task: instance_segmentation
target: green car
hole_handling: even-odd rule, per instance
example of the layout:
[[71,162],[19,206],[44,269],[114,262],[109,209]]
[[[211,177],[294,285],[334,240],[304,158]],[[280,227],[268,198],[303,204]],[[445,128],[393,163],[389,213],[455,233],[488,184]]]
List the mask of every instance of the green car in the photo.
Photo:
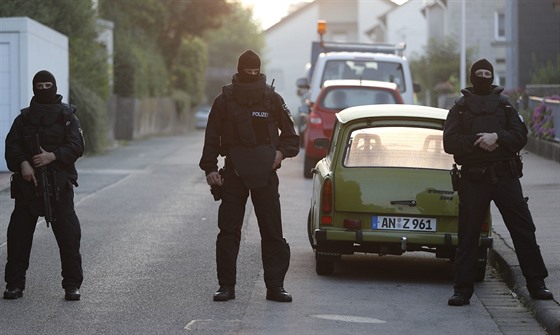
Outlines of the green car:
[[[328,148],[327,156],[318,162],[313,171],[313,191],[308,219],[308,236],[316,257],[316,272],[320,275],[328,275],[334,271],[334,263],[343,255],[350,255],[356,252],[384,255],[401,255],[405,252],[414,251],[433,252],[437,258],[453,259],[458,241],[458,194],[453,190],[450,172],[454,162],[452,156],[444,152],[442,140],[443,128],[448,110],[422,106],[396,105],[371,105],[348,108],[338,113],[331,139],[319,138],[314,141],[315,146]],[[477,269],[477,281],[483,281],[485,274],[488,249],[492,244],[490,208],[481,233],[479,263]]]

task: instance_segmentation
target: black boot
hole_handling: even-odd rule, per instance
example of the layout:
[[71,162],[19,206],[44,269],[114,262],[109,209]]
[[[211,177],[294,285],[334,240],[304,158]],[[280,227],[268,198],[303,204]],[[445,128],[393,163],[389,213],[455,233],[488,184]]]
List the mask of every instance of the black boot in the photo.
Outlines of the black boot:
[[65,300],[71,301],[75,301],[80,300],[81,296],[81,295],[78,288],[74,287],[68,287],[70,288],[65,288]]
[[527,286],[527,288],[530,294],[531,298],[538,300],[551,300],[553,299],[553,295],[551,291],[547,289],[547,288],[544,284],[541,286]]
[[23,291],[21,288],[13,287],[8,287],[4,292],[3,298],[6,299],[14,299],[21,298],[23,295]]
[[458,306],[469,305],[470,303],[470,298],[468,298],[464,295],[460,293],[456,292],[452,297],[450,297],[448,301],[448,305],[453,306]]
[[266,299],[281,302],[292,302],[292,296],[285,291],[283,287],[276,287],[274,288],[268,288],[267,290]]
[[220,288],[214,293],[213,300],[216,301],[229,301],[227,300],[235,299],[235,291],[234,287],[230,286],[220,286]]

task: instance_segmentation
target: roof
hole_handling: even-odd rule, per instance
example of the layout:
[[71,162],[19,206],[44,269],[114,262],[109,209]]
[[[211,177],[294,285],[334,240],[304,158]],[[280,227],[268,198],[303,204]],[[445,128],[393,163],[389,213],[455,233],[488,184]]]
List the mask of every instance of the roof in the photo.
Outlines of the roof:
[[370,105],[351,107],[344,110],[336,114],[340,123],[346,123],[357,119],[366,118],[388,117],[411,118],[425,118],[445,121],[449,110],[419,105],[393,104],[386,104],[384,105]]
[[338,86],[364,86],[371,87],[388,89],[393,90],[397,90],[398,88],[397,84],[391,82],[379,81],[368,80],[350,79],[341,79],[337,80],[327,80],[323,83],[323,87]]
[[333,51],[319,54],[319,58],[336,59],[342,59],[346,60],[351,59],[371,59],[379,61],[391,61],[400,60],[400,62],[405,62],[405,57],[394,54],[366,52],[344,51]]

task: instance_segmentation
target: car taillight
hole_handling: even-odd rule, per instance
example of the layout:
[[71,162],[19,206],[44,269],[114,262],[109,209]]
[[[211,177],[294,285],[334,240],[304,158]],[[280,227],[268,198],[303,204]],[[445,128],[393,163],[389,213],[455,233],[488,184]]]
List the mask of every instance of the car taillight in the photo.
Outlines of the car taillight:
[[312,112],[309,116],[309,122],[310,126],[319,126],[322,124],[322,120],[320,116],[315,113]]
[[321,224],[326,225],[332,225],[332,201],[333,193],[332,182],[330,179],[326,179],[323,184],[321,202],[322,215],[321,218]]

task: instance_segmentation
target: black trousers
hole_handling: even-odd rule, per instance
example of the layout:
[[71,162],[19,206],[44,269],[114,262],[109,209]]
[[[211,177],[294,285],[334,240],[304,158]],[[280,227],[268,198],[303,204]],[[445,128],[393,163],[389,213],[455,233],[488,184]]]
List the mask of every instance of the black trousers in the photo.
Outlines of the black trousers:
[[267,288],[283,286],[285,276],[289,267],[290,253],[289,246],[283,237],[279,196],[278,190],[279,180],[275,172],[271,174],[269,182],[265,187],[249,190],[238,176],[230,169],[225,172],[222,188],[222,201],[219,208],[218,219],[218,226],[220,231],[217,237],[216,248],[217,275],[220,286],[234,286],[236,282],[236,267],[241,235],[246,203],[250,193],[253,204],[261,236],[261,250],[265,284]]
[[459,227],[458,236],[459,240],[454,268],[455,276],[454,292],[459,292],[469,297],[473,294],[474,282],[479,245],[479,238],[483,222],[489,208],[491,200],[495,203],[511,236],[520,267],[528,285],[535,285],[544,284],[544,280],[548,275],[535,235],[535,227],[527,203],[523,196],[519,177],[508,175],[498,177],[496,183],[492,183],[487,175],[480,175],[474,178],[467,173],[462,172],[462,177],[459,184]]
[[[82,262],[80,251],[81,230],[79,221],[74,209],[74,191],[69,186],[60,192],[60,200],[53,203],[54,215],[56,219],[51,225],[54,234],[59,248],[62,268],[62,288],[80,287],[83,280]],[[42,206],[38,199],[34,199],[28,204],[16,198],[14,211],[12,213],[7,233],[7,263],[5,269],[5,280],[8,287],[17,287],[25,290],[27,268],[28,270],[33,237],[38,218],[38,211]]]

